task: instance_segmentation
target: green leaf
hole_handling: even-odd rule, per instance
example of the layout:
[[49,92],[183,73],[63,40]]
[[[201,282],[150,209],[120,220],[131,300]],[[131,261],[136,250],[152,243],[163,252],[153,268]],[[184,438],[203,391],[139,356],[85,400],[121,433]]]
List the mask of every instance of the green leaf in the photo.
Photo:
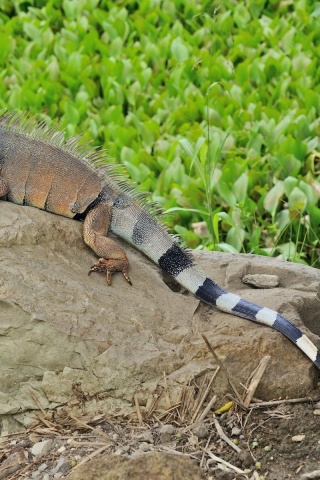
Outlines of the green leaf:
[[280,230],[280,231],[286,228],[289,224],[291,220],[290,219],[290,213],[288,209],[284,210],[280,210],[282,211],[278,212],[275,218],[275,222],[277,226],[278,230]]
[[235,223],[233,219],[225,212],[220,212],[216,214],[216,217],[221,220],[223,220],[223,221],[231,226],[235,226]]
[[222,242],[220,243],[217,244],[217,245],[223,252],[228,253],[235,253],[235,254],[239,253],[237,249],[230,245],[226,243]]
[[245,236],[245,232],[244,229],[237,227],[230,227],[232,228],[228,231],[226,239],[227,243],[231,245],[235,248],[237,252],[240,252],[242,248]]
[[179,142],[182,146],[189,156],[191,158],[193,158],[194,154],[194,149],[191,144],[187,139],[183,138],[184,139],[180,139]]
[[282,257],[286,260],[290,259],[289,260],[293,259],[296,255],[297,253],[296,249],[296,245],[292,242],[288,242],[283,244],[277,245],[277,250],[281,251]]
[[263,204],[265,209],[274,217],[277,209],[280,203],[280,201],[284,193],[284,184],[282,181],[278,181],[265,196]]
[[219,182],[217,186],[217,190],[219,194],[226,203],[230,206],[235,206],[237,203],[237,199],[235,195],[229,187],[225,182]]
[[33,40],[35,40],[39,38],[39,34],[40,34],[39,30],[34,24],[26,22],[24,22],[23,27],[24,30],[27,35]]
[[310,220],[311,224],[315,227],[318,227],[320,224],[320,210],[317,206],[313,205],[311,205],[308,207],[308,211],[310,216]]
[[238,202],[244,202],[247,196],[248,180],[248,175],[247,173],[243,173],[236,181],[234,184],[234,186],[233,190]]
[[171,51],[175,59],[179,62],[181,62],[185,60],[189,57],[189,52],[187,47],[186,47],[179,36],[172,41],[171,46]]
[[303,191],[299,188],[295,187],[289,196],[289,201],[288,201],[290,209],[291,210],[298,211],[302,212],[305,208],[307,204],[307,198]]
[[284,190],[286,195],[289,196],[293,189],[297,186],[299,182],[298,179],[290,176],[286,178],[283,183],[284,183]]
[[309,204],[313,204],[316,205],[318,201],[318,197],[316,193],[314,188],[310,185],[302,180],[299,183],[299,187],[300,189],[305,195]]
[[246,26],[249,22],[251,17],[249,11],[246,7],[246,6],[242,4],[238,4],[235,9],[234,12],[234,19],[238,27],[243,28],[247,27]]

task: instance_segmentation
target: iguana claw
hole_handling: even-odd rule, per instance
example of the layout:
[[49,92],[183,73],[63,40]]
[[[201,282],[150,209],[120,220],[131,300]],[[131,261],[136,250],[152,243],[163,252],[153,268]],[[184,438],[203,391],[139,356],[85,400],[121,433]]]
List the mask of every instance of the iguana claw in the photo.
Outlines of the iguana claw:
[[128,283],[132,286],[132,283],[128,275],[128,263],[121,259],[111,259],[107,260],[101,257],[91,268],[87,275],[89,275],[93,272],[106,273],[106,281],[109,286],[113,283],[111,278],[113,274],[117,272],[121,272]]

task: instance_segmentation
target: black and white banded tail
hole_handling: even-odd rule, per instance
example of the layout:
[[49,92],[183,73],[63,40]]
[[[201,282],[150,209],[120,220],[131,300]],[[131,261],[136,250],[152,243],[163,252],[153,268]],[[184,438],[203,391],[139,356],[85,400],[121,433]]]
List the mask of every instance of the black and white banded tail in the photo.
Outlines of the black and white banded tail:
[[[310,358],[317,368],[320,369],[320,351],[300,329],[277,312],[265,307],[258,306],[234,294],[228,292],[220,287],[195,265],[191,255],[180,247],[166,232],[158,222],[138,205],[133,202],[128,208],[127,212],[121,211],[119,218],[113,208],[112,229],[116,234],[125,239],[145,254],[161,267],[165,272],[171,275],[183,286],[200,299],[222,311],[259,323],[264,324],[282,333]],[[124,214],[126,218],[125,223],[123,219]]]

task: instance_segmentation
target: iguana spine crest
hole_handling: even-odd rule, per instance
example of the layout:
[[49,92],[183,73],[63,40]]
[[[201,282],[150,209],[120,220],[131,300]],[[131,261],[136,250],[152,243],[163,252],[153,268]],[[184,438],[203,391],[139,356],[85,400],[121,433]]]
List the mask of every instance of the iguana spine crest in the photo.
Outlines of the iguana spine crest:
[[190,253],[180,247],[174,237],[170,235],[154,213],[156,208],[151,204],[124,178],[119,168],[109,165],[101,167],[105,160],[105,154],[87,144],[81,144],[81,137],[73,137],[65,140],[64,133],[51,124],[23,114],[3,112],[0,116],[0,196],[17,204],[28,205],[71,218],[84,219],[84,240],[100,258],[90,271],[105,272],[107,281],[111,285],[111,275],[116,272],[122,272],[126,280],[131,283],[128,274],[128,260],[124,251],[114,240],[107,237],[108,231],[113,232],[130,243],[146,255],[197,297],[225,312],[267,325],[285,335],[309,357],[320,370],[320,351],[301,330],[277,312],[265,307],[261,307],[224,290],[196,266]]

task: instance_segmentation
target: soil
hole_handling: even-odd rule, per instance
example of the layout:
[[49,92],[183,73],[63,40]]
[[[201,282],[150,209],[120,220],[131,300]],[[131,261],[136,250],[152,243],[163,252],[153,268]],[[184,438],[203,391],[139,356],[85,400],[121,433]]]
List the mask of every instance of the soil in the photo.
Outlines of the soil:
[[[234,403],[232,408],[224,413],[213,415],[211,410],[205,419],[195,424],[182,420],[182,411],[170,412],[148,420],[124,417],[109,417],[103,414],[90,419],[84,415],[78,418],[60,415],[53,418],[41,417],[38,426],[22,433],[12,434],[0,440],[0,479],[40,479],[63,478],[82,465],[109,453],[133,458],[154,451],[186,455],[201,467],[207,478],[213,480],[228,480],[237,479],[268,480],[314,478],[320,478],[320,401],[319,392],[315,392],[309,399],[301,399],[294,403],[280,402],[259,407],[251,405],[247,411]],[[34,455],[33,445],[49,438],[49,450],[39,457]],[[236,451],[221,436],[220,428],[230,442],[242,451]],[[141,472],[141,479],[146,475]]]

